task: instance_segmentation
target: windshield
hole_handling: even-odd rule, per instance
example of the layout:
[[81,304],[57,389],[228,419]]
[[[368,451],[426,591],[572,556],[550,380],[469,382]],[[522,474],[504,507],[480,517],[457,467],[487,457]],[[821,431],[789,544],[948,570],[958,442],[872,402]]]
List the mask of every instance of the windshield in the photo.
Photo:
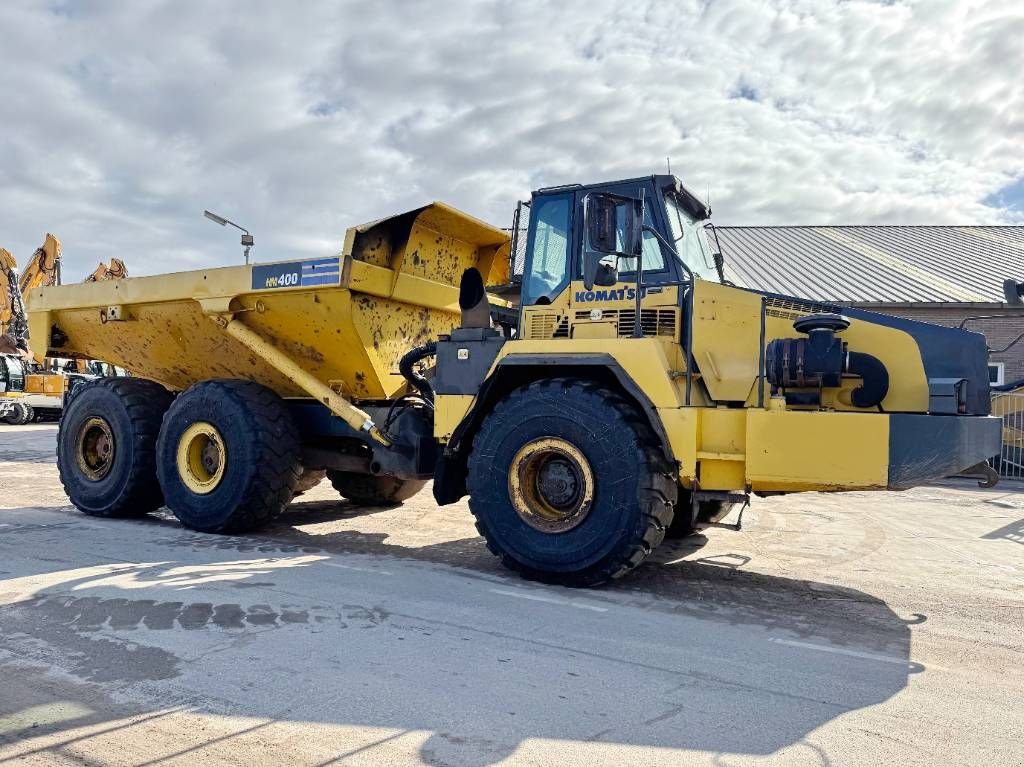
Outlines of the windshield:
[[717,282],[719,278],[715,267],[714,256],[716,250],[708,238],[704,223],[693,219],[683,208],[672,192],[665,193],[666,213],[672,233],[675,248],[680,260],[691,270],[696,277]]

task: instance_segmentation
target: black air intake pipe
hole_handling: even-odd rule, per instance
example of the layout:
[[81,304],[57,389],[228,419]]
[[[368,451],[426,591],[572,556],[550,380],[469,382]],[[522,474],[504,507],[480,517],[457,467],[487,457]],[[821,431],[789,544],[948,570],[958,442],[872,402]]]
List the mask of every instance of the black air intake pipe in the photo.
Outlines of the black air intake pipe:
[[852,391],[851,400],[854,405],[861,408],[873,408],[881,404],[889,391],[889,374],[884,364],[877,358],[870,354],[857,352],[848,352],[846,370],[850,373],[860,376],[863,380],[863,384]]
[[399,373],[429,402],[434,402],[434,392],[429,381],[415,370],[413,366],[420,361],[436,354],[437,343],[432,341],[411,350],[404,355],[399,362]]
[[[844,373],[860,376],[864,383],[852,391],[851,398],[852,404],[860,408],[874,408],[881,404],[889,390],[889,375],[885,366],[878,358],[866,353],[848,351],[847,344],[836,337],[836,333],[841,332],[849,326],[849,321],[839,315],[829,314],[816,314],[800,318],[794,322],[794,328],[799,332],[808,334],[805,338],[775,339],[768,344],[765,351],[765,377],[774,388],[839,388]],[[787,396],[795,404],[814,404],[806,396],[797,392]]]

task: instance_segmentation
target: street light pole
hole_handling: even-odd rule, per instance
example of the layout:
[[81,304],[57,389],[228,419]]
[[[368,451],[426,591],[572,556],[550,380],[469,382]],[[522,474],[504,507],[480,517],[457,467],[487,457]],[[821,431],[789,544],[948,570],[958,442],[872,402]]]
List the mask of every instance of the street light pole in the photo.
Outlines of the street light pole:
[[243,253],[246,264],[249,264],[249,258],[250,250],[254,245],[254,237],[247,229],[219,215],[208,210],[204,210],[204,216],[214,222],[222,226],[230,225],[242,232],[241,243],[244,249]]

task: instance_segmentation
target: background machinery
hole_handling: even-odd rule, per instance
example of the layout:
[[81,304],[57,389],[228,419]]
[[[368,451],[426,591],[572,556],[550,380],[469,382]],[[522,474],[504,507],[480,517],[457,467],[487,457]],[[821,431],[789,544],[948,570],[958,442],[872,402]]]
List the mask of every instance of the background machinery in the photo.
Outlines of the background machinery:
[[[16,261],[8,251],[0,248],[0,336],[4,339],[0,354],[0,419],[13,424],[29,423],[37,417],[59,417],[66,395],[74,386],[98,376],[115,374],[110,366],[95,360],[46,358],[38,363],[30,357],[28,324],[24,308],[24,297],[29,291],[60,284],[62,255],[61,242],[51,234],[47,234],[42,246],[36,250],[19,277],[16,271]],[[119,279],[127,276],[127,269],[121,260],[114,258],[109,266],[102,262],[84,281]]]
[[128,276],[128,272],[125,263],[121,260],[117,258],[112,258],[109,265],[101,261],[95,270],[82,281],[85,282],[92,282],[116,279],[122,279]]
[[146,514],[165,503],[185,526],[210,533],[256,529],[282,511],[309,476],[325,470],[342,495],[361,503],[401,502],[432,478],[435,498],[442,505],[466,496],[488,548],[525,577],[576,585],[600,584],[636,568],[669,532],[683,533],[713,521],[752,494],[904,488],[971,468],[999,451],[1000,419],[990,417],[986,347],[980,335],[834,305],[737,288],[725,282],[707,208],[673,176],[652,177],[538,190],[531,199],[518,307],[484,289],[509,283],[511,242],[507,234],[439,202],[348,230],[340,256],[242,266],[37,290],[29,294],[30,329],[49,355],[96,357],[130,369],[136,377],[100,379],[80,388],[66,408],[58,436],[58,470],[73,504],[88,514],[113,517]]
[[[28,377],[40,369],[31,358],[28,327],[23,302],[24,296],[31,290],[60,283],[61,246],[59,240],[48,232],[42,246],[36,250],[19,277],[16,271],[16,261],[9,251],[0,248],[0,418],[10,423],[20,424],[32,421],[36,413],[34,405],[50,405],[52,399],[44,391],[27,393]],[[42,382],[34,381],[33,386]],[[37,400],[40,395],[44,401]]]

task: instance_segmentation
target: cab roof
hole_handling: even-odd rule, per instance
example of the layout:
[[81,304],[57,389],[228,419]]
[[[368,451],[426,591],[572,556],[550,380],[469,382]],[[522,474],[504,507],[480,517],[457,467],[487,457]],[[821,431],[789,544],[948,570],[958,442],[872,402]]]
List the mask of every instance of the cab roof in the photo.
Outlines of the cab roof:
[[687,211],[698,220],[708,219],[711,215],[711,208],[684,186],[677,176],[666,174],[653,174],[648,176],[611,180],[603,182],[587,184],[581,184],[577,183],[541,188],[535,191],[533,195],[542,195],[573,190],[587,191],[593,189],[600,189],[615,185],[626,184],[633,182],[640,183],[653,182],[656,188],[664,190],[670,188],[676,192]]

